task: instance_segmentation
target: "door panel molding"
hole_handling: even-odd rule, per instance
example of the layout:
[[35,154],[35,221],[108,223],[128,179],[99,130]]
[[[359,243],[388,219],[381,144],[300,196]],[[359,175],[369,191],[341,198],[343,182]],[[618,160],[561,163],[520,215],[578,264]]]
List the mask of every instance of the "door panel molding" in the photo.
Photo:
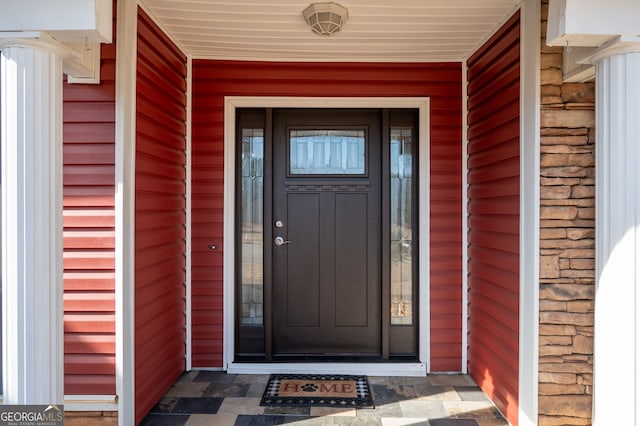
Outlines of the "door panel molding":
[[370,364],[358,363],[330,364],[326,365],[314,363],[279,364],[251,363],[234,363],[235,321],[235,228],[236,224],[234,195],[236,190],[236,151],[235,147],[236,115],[236,108],[373,108],[378,109],[409,108],[418,110],[419,147],[418,176],[419,198],[418,202],[420,238],[418,247],[419,257],[418,284],[420,297],[418,309],[419,343],[419,361],[414,363],[382,363],[371,364],[371,370],[379,374],[412,375],[421,375],[428,371],[430,338],[429,279],[430,268],[429,235],[430,196],[429,145],[430,136],[429,131],[430,101],[428,97],[384,98],[309,98],[287,97],[232,97],[225,97],[224,150],[224,242],[223,246],[224,260],[224,336],[223,367],[230,372],[251,372],[320,371],[324,368],[330,368],[335,372],[337,367],[346,371],[362,371]]

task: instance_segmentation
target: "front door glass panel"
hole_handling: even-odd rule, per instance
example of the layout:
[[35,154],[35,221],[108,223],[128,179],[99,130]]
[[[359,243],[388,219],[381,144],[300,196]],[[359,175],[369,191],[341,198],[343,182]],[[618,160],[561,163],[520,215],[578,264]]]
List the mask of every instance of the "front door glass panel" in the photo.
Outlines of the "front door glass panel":
[[363,175],[365,171],[365,129],[349,129],[343,130],[293,129],[289,133],[290,174],[295,175]]

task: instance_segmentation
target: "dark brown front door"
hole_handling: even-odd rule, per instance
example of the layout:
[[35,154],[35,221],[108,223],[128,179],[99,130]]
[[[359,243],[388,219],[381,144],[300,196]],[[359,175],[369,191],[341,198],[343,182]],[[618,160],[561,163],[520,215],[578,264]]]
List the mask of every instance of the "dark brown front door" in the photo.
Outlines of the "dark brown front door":
[[370,110],[273,110],[273,198],[272,215],[273,303],[272,316],[274,357],[381,357],[381,347],[381,162],[380,111]]

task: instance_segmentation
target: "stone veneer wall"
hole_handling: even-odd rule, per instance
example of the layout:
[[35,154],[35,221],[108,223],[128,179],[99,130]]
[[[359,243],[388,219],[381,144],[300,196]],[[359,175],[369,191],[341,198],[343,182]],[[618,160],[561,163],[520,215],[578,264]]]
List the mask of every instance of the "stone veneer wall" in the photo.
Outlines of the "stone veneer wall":
[[562,60],[563,48],[547,47],[545,41],[548,0],[542,0],[541,108],[541,164],[540,277],[539,408],[539,425],[591,425],[595,273],[595,165],[594,161],[595,125],[595,99],[593,83],[575,84],[562,84]]

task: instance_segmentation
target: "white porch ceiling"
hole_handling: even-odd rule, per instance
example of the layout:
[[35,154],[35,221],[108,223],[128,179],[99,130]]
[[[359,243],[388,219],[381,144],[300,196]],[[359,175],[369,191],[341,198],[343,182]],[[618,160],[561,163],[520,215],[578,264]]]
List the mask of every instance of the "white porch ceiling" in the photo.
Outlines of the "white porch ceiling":
[[143,0],[144,7],[187,54],[195,58],[274,61],[407,62],[458,61],[467,57],[506,19],[512,14],[520,0],[336,0],[349,9],[349,19],[340,32],[330,38],[313,34],[302,17],[302,12],[310,3],[321,0]]

